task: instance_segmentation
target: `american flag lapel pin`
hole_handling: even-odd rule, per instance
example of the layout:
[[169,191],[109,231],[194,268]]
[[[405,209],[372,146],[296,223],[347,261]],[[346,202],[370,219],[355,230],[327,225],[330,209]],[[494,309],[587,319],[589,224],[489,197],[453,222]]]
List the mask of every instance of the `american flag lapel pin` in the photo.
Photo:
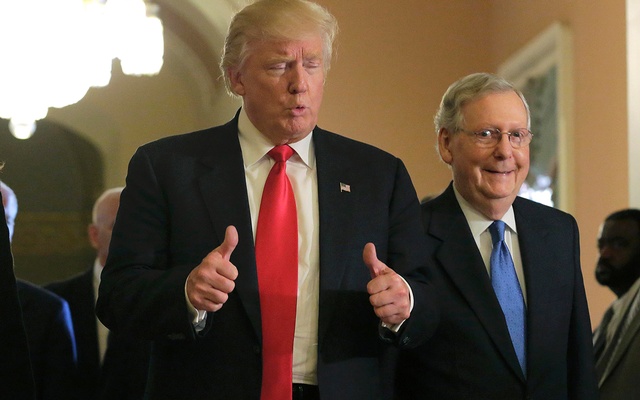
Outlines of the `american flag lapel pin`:
[[350,192],[350,186],[351,185],[340,182],[340,191],[343,192]]

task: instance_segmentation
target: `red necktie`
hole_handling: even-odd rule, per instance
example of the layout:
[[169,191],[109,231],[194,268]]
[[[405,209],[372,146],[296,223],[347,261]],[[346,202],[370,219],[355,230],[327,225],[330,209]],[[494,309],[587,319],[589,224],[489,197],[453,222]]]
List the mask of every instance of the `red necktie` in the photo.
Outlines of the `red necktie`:
[[298,237],[296,205],[292,188],[286,173],[286,161],[295,152],[287,145],[280,145],[273,148],[268,154],[276,161],[268,176],[264,187],[258,219],[255,246],[262,324],[262,348],[263,366],[261,400],[292,400],[292,375],[293,341],[295,328],[298,272]]

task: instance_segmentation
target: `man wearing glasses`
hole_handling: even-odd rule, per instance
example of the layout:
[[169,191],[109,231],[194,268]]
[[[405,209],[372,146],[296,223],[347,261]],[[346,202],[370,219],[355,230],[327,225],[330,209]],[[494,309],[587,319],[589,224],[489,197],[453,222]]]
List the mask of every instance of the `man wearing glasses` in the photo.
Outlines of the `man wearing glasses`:
[[591,330],[580,265],[578,228],[575,219],[566,213],[516,196],[529,171],[529,144],[531,140],[529,109],[523,95],[508,82],[491,74],[479,73],[464,77],[450,86],[443,98],[435,119],[439,156],[452,170],[453,182],[440,196],[422,205],[422,220],[428,239],[429,262],[434,266],[433,277],[441,309],[441,321],[435,334],[417,349],[402,352],[398,386],[403,399],[429,398],[440,399],[597,399],[591,338]]

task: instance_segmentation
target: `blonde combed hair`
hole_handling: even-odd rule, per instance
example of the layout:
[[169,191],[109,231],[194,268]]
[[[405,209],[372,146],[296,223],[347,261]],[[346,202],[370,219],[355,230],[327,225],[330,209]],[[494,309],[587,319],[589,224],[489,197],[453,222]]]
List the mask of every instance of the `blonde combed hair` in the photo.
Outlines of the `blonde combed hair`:
[[313,2],[305,0],[259,0],[244,8],[232,18],[226,38],[220,64],[223,79],[228,93],[235,96],[231,87],[230,70],[241,68],[251,49],[251,44],[266,40],[298,40],[319,34],[323,41],[323,67],[326,75],[330,67],[334,50],[333,46],[338,30],[337,19],[323,7]]

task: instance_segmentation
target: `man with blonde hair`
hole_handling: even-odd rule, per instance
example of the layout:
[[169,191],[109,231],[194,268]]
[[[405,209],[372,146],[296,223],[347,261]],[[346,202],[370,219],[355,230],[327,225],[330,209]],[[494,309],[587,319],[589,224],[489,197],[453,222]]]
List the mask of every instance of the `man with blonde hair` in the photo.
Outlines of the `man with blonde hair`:
[[221,63],[228,91],[242,98],[242,107],[234,119],[225,125],[193,133],[162,139],[139,148],[131,161],[100,289],[97,313],[108,328],[154,341],[147,394],[149,399],[371,400],[392,398],[392,349],[382,338],[412,346],[428,331],[424,308],[427,294],[416,272],[424,261],[418,199],[406,169],[399,159],[383,151],[316,127],[337,24],[333,16],[318,4],[303,0],[259,0],[240,11],[231,22]]

